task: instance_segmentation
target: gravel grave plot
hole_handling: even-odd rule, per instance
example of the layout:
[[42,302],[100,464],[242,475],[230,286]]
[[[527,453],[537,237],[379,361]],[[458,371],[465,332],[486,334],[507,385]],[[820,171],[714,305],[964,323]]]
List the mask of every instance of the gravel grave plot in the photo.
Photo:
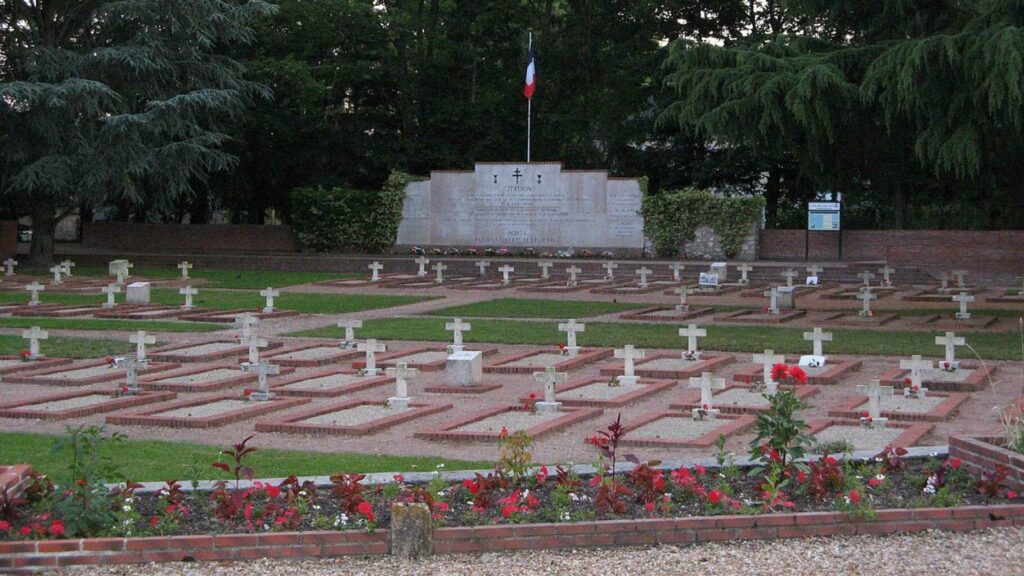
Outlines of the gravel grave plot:
[[238,369],[222,368],[218,368],[207,371],[159,379],[158,383],[202,384],[236,377],[244,374]]
[[419,364],[436,362],[440,360],[446,360],[448,356],[448,353],[441,351],[427,351],[409,355],[397,357],[386,360],[387,363],[396,363]]
[[18,410],[59,411],[67,410],[97,404],[103,402],[110,401],[113,397],[103,394],[90,394],[92,395],[82,396],[60,400],[27,405],[17,407]]
[[860,426],[837,425],[827,427],[813,436],[820,443],[827,443],[845,440],[853,444],[856,450],[881,450],[891,443],[905,431],[905,429],[892,427],[878,428],[864,428]]
[[499,364],[502,366],[524,366],[542,368],[555,365],[570,359],[570,357],[555,353],[540,353],[511,362]]
[[[916,414],[927,413],[946,400],[946,398],[927,396],[923,398],[906,398],[901,394],[886,396],[882,398],[880,404],[881,410],[886,411],[910,413]],[[864,411],[868,410],[868,402],[865,402],[856,409],[859,411]]]
[[677,358],[664,357],[666,358],[657,358],[647,362],[637,363],[636,370],[687,370],[694,366],[698,362]]
[[718,406],[727,405],[750,407],[766,407],[770,405],[769,400],[764,397],[761,392],[754,392],[748,389],[736,388],[732,388],[713,395],[714,404]]
[[323,346],[304,349],[281,355],[275,355],[272,359],[277,360],[283,359],[286,360],[313,360],[335,355],[342,351],[339,347]]
[[205,404],[179,408],[157,413],[150,414],[150,416],[191,418],[200,418],[218,415],[219,414],[245,408],[251,405],[249,401],[232,399],[223,399]]
[[396,415],[412,409],[410,408],[399,409],[380,405],[360,405],[354,407],[312,417],[301,421],[300,423],[342,426],[354,426]]
[[2,359],[0,362],[0,368],[8,367],[9,366],[18,365],[23,363],[23,361],[19,359]]
[[557,412],[544,414],[540,413],[534,414],[520,410],[512,410],[487,417],[483,419],[469,423],[455,429],[453,431],[466,432],[499,432],[503,426],[511,433],[521,430],[525,430],[563,416],[565,412]]
[[157,316],[167,314],[168,310],[166,309],[162,309],[158,310],[150,310],[130,313],[134,316],[139,317]]
[[108,364],[107,364],[52,373],[41,376],[42,378],[53,379],[65,379],[70,380],[90,378],[96,376],[108,374],[115,374],[118,372]]
[[692,311],[687,311],[683,312],[673,308],[669,309],[660,310],[644,313],[645,316],[666,317],[683,317],[689,315]]
[[639,390],[645,389],[648,386],[640,384],[620,384],[616,386],[610,386],[605,382],[596,382],[591,384],[556,394],[556,399],[577,399],[600,400],[606,400],[615,398],[621,395],[630,393]]
[[335,375],[324,376],[308,379],[277,387],[277,389],[294,390],[328,390],[345,386],[364,379],[356,375],[340,374],[333,374]]
[[730,420],[707,419],[703,420],[695,420],[688,416],[669,416],[655,420],[630,431],[629,438],[655,438],[673,440],[693,440],[705,435],[732,421]]
[[964,382],[974,371],[974,369],[962,368],[950,372],[939,369],[926,369],[921,371],[923,381],[942,382]]
[[224,342],[212,342],[191,347],[187,347],[169,351],[166,354],[171,354],[189,357],[194,356],[201,356],[212,353],[224,351],[225,350],[238,348],[240,344]]

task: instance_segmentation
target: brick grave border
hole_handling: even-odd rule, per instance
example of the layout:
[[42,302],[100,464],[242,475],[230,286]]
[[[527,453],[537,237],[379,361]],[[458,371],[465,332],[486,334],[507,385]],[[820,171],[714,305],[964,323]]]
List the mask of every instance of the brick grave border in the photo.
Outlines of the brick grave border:
[[1001,443],[1005,440],[997,436],[981,436],[977,437],[951,436],[949,440],[949,456],[959,458],[970,471],[976,475],[986,471],[993,471],[997,465],[1003,465],[1007,470],[1008,474],[1003,484],[1008,488],[1019,492],[1024,490],[1024,454],[1005,448]]
[[914,291],[908,294],[902,294],[901,299],[905,301],[924,302],[946,302],[952,304],[951,297],[961,292],[966,292],[970,294],[975,294],[979,292],[975,287],[949,288],[947,292],[939,292],[939,286],[935,286],[937,287]]
[[52,307],[27,307],[19,312],[17,315],[23,317],[32,317],[51,318],[74,317],[92,315],[104,309],[97,304],[81,304],[79,305],[60,305]]
[[[790,309],[780,311],[778,315],[768,315],[758,310],[740,310],[723,314],[714,319],[719,322],[736,323],[767,324],[782,324],[806,315],[806,310]],[[751,318],[747,317],[756,314],[770,317],[763,318]]]
[[[911,413],[886,410],[881,410],[881,416],[890,420],[926,422],[939,422],[947,420],[951,414],[957,410],[959,406],[969,399],[969,394],[963,393],[933,393],[929,389],[927,397],[946,398],[930,411],[925,413]],[[845,418],[858,419],[862,411],[859,407],[868,402],[868,396],[855,396],[841,402],[828,410],[828,416]]]
[[[959,382],[923,380],[922,384],[930,391],[957,392],[972,392],[980,390],[987,384],[989,378],[995,375],[996,365],[982,365],[962,363],[960,368],[974,370],[967,378]],[[893,368],[883,373],[879,378],[881,385],[892,386],[901,388],[905,385],[904,380],[910,371],[899,368]]]
[[[679,410],[688,410],[701,407],[700,399],[701,393],[699,389],[688,389],[681,399],[670,404],[668,408]],[[717,409],[726,414],[757,414],[768,411],[769,406],[747,406],[726,404],[715,402],[713,408]],[[779,386],[779,390],[786,390],[792,392],[801,400],[805,400],[819,393],[820,389],[816,386],[807,385],[799,386]],[[726,388],[713,391],[713,397],[735,389],[750,390],[751,386],[730,384]]]
[[[265,359],[274,364],[285,367],[319,367],[343,361],[361,355],[356,349],[343,348],[324,343],[308,343],[281,347],[268,354],[261,355],[261,359]],[[337,352],[317,358],[303,359],[287,359],[281,357],[290,353],[308,350],[314,348],[334,348]]]
[[[500,406],[489,408],[458,418],[444,422],[433,428],[415,432],[413,437],[431,440],[452,441],[497,441],[500,432],[485,432],[457,431],[459,427],[493,416],[507,412],[524,410],[523,406]],[[531,427],[525,430],[526,434],[535,439],[539,437],[559,429],[568,427],[588,419],[595,418],[603,413],[601,409],[580,407],[581,408],[566,408],[563,415]]]
[[209,309],[194,308],[190,310],[184,310],[180,307],[156,305],[130,305],[118,304],[117,308],[103,309],[93,315],[98,318],[143,320],[148,319],[160,319],[176,317],[193,312],[205,312]]
[[[189,367],[140,379],[139,386],[148,390],[161,390],[185,393],[198,393],[209,392],[252,383],[258,380],[256,375],[242,371],[238,365],[209,365]],[[192,375],[219,369],[226,369],[235,371],[238,375],[201,383],[189,383],[167,382],[166,379]],[[280,374],[286,374],[293,372],[293,368],[280,368]]]
[[832,326],[863,328],[879,327],[894,321],[900,318],[899,314],[882,311],[873,311],[873,315],[868,317],[862,317],[855,313],[843,312],[831,315],[821,320],[822,322]]
[[478,281],[462,283],[450,287],[455,290],[470,290],[493,291],[498,291],[522,287],[522,280],[517,281],[514,276],[510,276],[510,280],[509,284],[503,284],[500,274],[498,277],[484,278],[478,277]]
[[413,278],[405,281],[400,281],[381,283],[380,286],[384,288],[420,290],[425,290],[433,288],[451,288],[455,286],[473,282],[478,280],[478,277],[459,276],[451,277],[445,277],[442,283],[435,282],[436,276],[435,272],[431,271],[426,276]]
[[570,287],[566,285],[568,279],[567,277],[561,280],[550,279],[541,283],[530,286],[519,287],[519,291],[535,293],[571,293],[589,289],[590,287],[578,278],[576,286]]
[[[52,377],[52,374],[106,365],[108,364],[104,359],[87,361],[83,363],[57,366],[27,373],[19,373],[3,378],[7,383],[59,386],[83,386],[113,381],[124,377],[125,372],[119,368],[111,367],[109,373],[78,379],[66,379]],[[179,368],[179,364],[172,362],[152,362],[146,368],[138,370],[139,375],[149,375]]]
[[[819,297],[828,300],[843,300],[856,301],[863,284],[857,285],[848,285],[841,285],[835,288],[819,291]],[[878,300],[889,298],[900,292],[902,288],[892,286],[888,287],[880,286],[871,286],[872,294],[876,296]]]
[[227,324],[233,324],[236,316],[243,314],[250,314],[260,320],[266,320],[297,316],[299,312],[291,310],[277,309],[273,312],[267,313],[262,311],[262,309],[248,309],[241,308],[237,309],[204,309],[199,311],[195,310],[183,312],[179,315],[179,319],[200,322],[209,322]]
[[498,383],[488,384],[483,383],[478,385],[470,386],[447,385],[441,384],[428,386],[424,388],[424,393],[443,394],[482,394],[502,388],[502,384]]
[[[860,370],[863,364],[862,360],[848,360],[834,361],[830,360],[826,362],[827,370],[817,375],[808,374],[808,385],[834,385],[851,373]],[[749,384],[763,379],[763,367],[758,364],[752,364],[733,373],[733,381]],[[796,363],[796,358],[787,356],[786,363]]]
[[[607,384],[610,380],[599,378],[588,378],[572,381],[555,387],[555,400],[566,406],[575,407],[595,407],[599,408],[614,407],[623,407],[638,399],[654,395],[667,390],[675,386],[675,381],[669,380],[637,381],[642,388],[631,392],[620,394],[614,397],[605,399],[591,398],[560,398],[559,395],[572,390],[596,384]],[[518,401],[523,404],[535,402],[537,398],[521,397]]]
[[266,402],[249,401],[250,406],[209,416],[192,418],[184,417],[160,416],[161,413],[172,410],[216,402],[221,400],[242,399],[236,395],[187,399],[155,406],[142,411],[107,416],[105,420],[107,424],[146,426],[157,426],[173,428],[212,428],[267,414],[275,411],[291,408],[311,402],[311,398],[272,398]]
[[[911,447],[930,432],[935,424],[930,422],[890,422],[885,423],[887,428],[897,428],[904,429],[904,432],[890,443],[893,447]],[[831,426],[860,426],[859,420],[838,418],[814,418],[807,421],[810,428],[806,431],[807,435],[812,436]]]
[[360,381],[329,389],[311,389],[305,390],[284,388],[285,386],[309,380],[336,375],[347,375],[356,376],[357,372],[349,370],[328,369],[310,373],[306,373],[293,376],[284,380],[275,381],[268,386],[269,391],[280,396],[318,398],[331,398],[390,384],[396,380],[392,377],[383,376],[373,377],[362,377]]
[[[0,494],[12,498],[19,498],[31,480],[27,477],[33,472],[31,466],[26,464],[19,464],[17,465],[0,465]],[[1,559],[4,551],[0,548],[0,557]],[[0,563],[0,569],[4,565]]]
[[1020,304],[1024,305],[1024,298],[1017,296],[1011,296],[1004,293],[1000,295],[990,296],[985,296],[985,302],[1012,304]]
[[676,282],[657,278],[649,281],[648,286],[644,288],[640,287],[635,279],[633,280],[608,286],[593,287],[589,290],[592,294],[611,295],[624,295],[647,294],[664,291],[666,285],[672,285]]
[[[510,364],[538,354],[555,353],[555,351],[541,350],[534,350],[516,354],[501,359],[497,362],[483,367],[484,373],[513,374],[530,374],[543,371],[543,367],[529,366],[510,366]],[[569,371],[577,369],[583,366],[612,356],[614,351],[610,348],[585,348],[576,356],[566,356],[564,360],[553,365],[556,371]]]
[[[406,357],[427,352],[447,352],[447,345],[428,345],[407,350],[390,352],[376,356],[377,367],[396,367],[400,358]],[[417,362],[408,364],[408,368],[414,368],[424,372],[435,372],[444,370],[447,358],[430,362]],[[468,346],[465,351],[480,351],[484,358],[495,355],[498,351],[498,347],[480,347],[474,346],[471,350]],[[357,370],[365,368],[365,360],[357,360],[352,362],[352,367]]]
[[[689,295],[699,297],[713,297],[720,296],[751,288],[750,284],[746,285],[734,284],[720,284],[713,289],[702,290],[699,285],[690,285],[695,288],[695,292]],[[662,294],[672,296],[677,296],[673,290],[666,290]],[[695,278],[693,282],[697,282]],[[758,284],[754,284],[756,287]]]
[[[0,417],[45,420],[62,420],[93,415],[148,404],[176,399],[176,394],[169,392],[142,392],[132,395],[115,396],[113,391],[87,391],[67,392],[31,398],[24,398],[17,401],[0,405]],[[91,395],[104,395],[111,396],[110,400],[84,406],[56,411],[29,409],[24,407],[50,402],[64,400]]]
[[676,310],[674,306],[657,306],[624,312],[619,315],[620,320],[667,323],[680,322],[714,313],[715,308],[707,307],[699,307],[690,306],[689,310],[677,316],[667,316],[652,314],[656,312],[668,310]]
[[365,278],[355,279],[337,279],[315,282],[314,285],[338,288],[352,288],[382,285],[391,282],[402,282],[412,280],[418,278],[414,273],[405,273],[393,272],[380,274],[380,281],[376,282],[371,281],[368,274]]
[[33,371],[71,364],[74,361],[70,358],[56,358],[42,357],[35,360],[23,361],[20,356],[6,355],[1,355],[0,360],[17,360],[18,364],[0,367],[0,375],[26,371]]
[[[147,356],[152,360],[166,361],[182,363],[202,363],[238,357],[248,352],[248,347],[233,340],[220,339],[184,344],[177,344],[167,347],[159,348],[148,352]],[[187,349],[215,343],[235,344],[233,347],[196,356],[187,356],[176,352]],[[282,342],[269,341],[264,350],[273,350],[283,346]]]
[[[704,372],[712,372],[735,361],[735,356],[728,354],[702,354],[700,360],[694,362],[692,366],[684,369],[665,369],[643,368],[645,364],[661,359],[681,359],[681,353],[663,353],[651,355],[636,361],[634,371],[637,376],[647,378],[680,380],[698,376]],[[624,368],[617,363],[601,366],[599,374],[607,376],[616,376],[624,374]]]
[[[722,425],[698,437],[689,440],[660,438],[637,436],[627,436],[620,440],[620,445],[636,447],[689,447],[706,448],[712,446],[719,436],[723,435],[727,436],[740,433],[752,427],[756,421],[753,416],[741,414],[724,414],[717,417],[714,421],[723,421]],[[626,427],[627,434],[650,423],[667,417],[692,418],[691,412],[675,411],[658,411],[642,415],[636,420],[630,421]]]
[[382,405],[381,400],[353,399],[327,405],[322,405],[315,408],[281,418],[256,421],[255,430],[259,432],[312,435],[370,435],[403,423],[450,409],[452,404],[430,404],[413,402],[409,404],[410,409],[394,415],[368,421],[360,424],[341,425],[302,423],[308,418],[365,405]]
[[922,317],[919,321],[921,327],[930,328],[936,330],[952,331],[973,330],[980,330],[988,328],[997,322],[999,318],[995,316],[982,316],[972,315],[972,317],[966,320],[959,320],[947,315],[934,314]]
[[[739,295],[742,297],[765,298],[763,292],[773,286],[781,288],[787,287],[777,282],[770,282],[762,286],[755,288],[748,288],[743,290]],[[794,297],[798,296],[805,295],[825,289],[825,285],[810,285],[794,283]]]

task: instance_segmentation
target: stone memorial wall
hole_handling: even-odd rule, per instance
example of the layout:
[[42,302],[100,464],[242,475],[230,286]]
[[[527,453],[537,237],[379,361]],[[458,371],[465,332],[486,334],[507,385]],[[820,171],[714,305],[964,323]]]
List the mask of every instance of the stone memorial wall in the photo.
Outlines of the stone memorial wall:
[[564,171],[560,163],[489,163],[476,165],[474,171],[433,171],[430,180],[412,183],[407,187],[402,219],[396,244],[424,246],[504,247],[623,249],[640,251],[643,247],[643,221],[640,213],[642,193],[638,179],[610,178],[605,171]]

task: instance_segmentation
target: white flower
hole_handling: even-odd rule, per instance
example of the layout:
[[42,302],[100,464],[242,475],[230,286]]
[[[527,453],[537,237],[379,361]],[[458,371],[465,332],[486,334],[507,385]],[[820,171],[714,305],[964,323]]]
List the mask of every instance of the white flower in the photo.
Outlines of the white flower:
[[876,480],[881,481],[885,480],[885,478],[886,478],[884,474],[878,473],[875,477]]
[[571,518],[570,513],[567,511],[562,513],[561,519],[564,521],[569,521]]
[[132,507],[128,504],[127,504],[122,507],[122,511],[127,513],[132,511]]
[[446,467],[444,463],[441,463],[437,465],[437,467],[438,469]]

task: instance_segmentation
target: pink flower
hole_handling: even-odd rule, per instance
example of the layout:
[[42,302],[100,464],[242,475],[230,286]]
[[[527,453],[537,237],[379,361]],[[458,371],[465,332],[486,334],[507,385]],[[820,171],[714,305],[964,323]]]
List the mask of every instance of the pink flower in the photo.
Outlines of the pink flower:
[[646,511],[648,512],[652,512],[653,513],[655,507],[654,502],[646,502],[644,506]]
[[404,483],[404,476],[400,474],[397,474],[393,476],[393,478],[396,483],[400,484]]
[[1006,493],[1006,498],[1011,500],[1017,498],[1018,494],[1016,491],[1011,490],[1007,490]]
[[806,480],[806,475],[805,471],[801,470],[800,470],[797,475],[796,479],[798,483],[804,483]]
[[861,500],[859,492],[856,490],[851,490],[848,494],[848,498],[851,504],[858,504]]
[[266,494],[271,498],[276,498],[280,495],[281,491],[279,487],[274,486],[270,485],[266,485],[265,490]]
[[694,468],[697,474],[702,476],[706,474],[706,468],[700,465],[695,465]]
[[373,522],[375,517],[372,504],[369,502],[364,500],[357,505],[357,512],[361,514],[365,517],[368,522]]
[[1,520],[0,521],[0,532],[5,532],[9,530],[10,526],[9,522]]

